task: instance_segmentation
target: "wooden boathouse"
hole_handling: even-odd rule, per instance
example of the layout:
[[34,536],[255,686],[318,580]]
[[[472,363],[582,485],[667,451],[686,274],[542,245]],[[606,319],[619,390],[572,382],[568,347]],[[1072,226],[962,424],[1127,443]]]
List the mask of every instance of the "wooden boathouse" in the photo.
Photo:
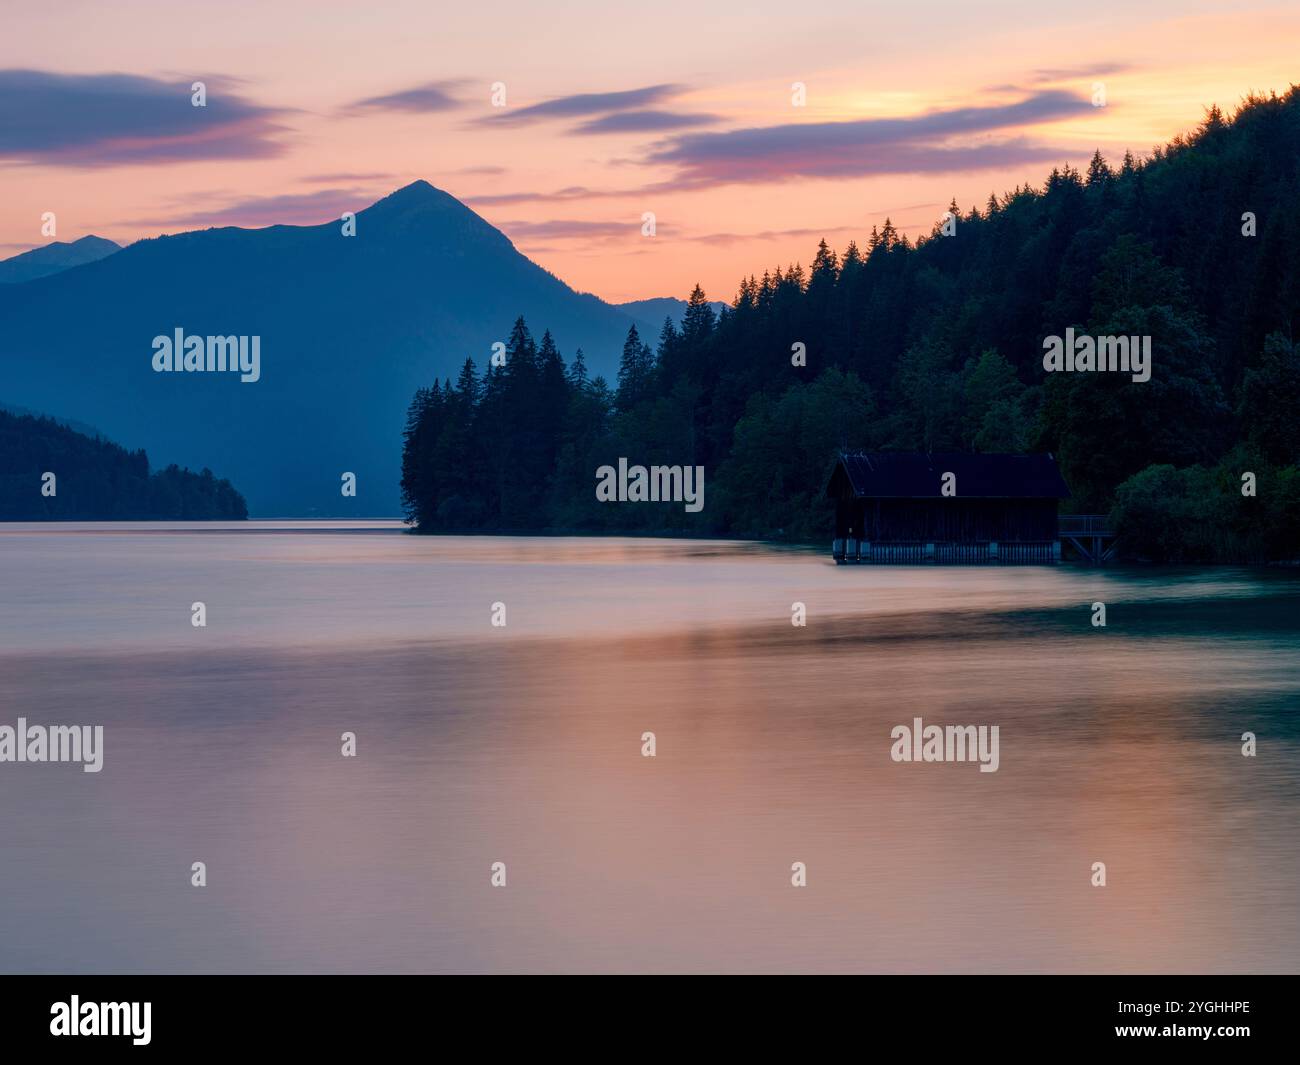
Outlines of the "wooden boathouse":
[[837,563],[1053,563],[1061,559],[1058,505],[1071,496],[1052,454],[878,453],[852,452],[838,456],[825,493],[836,505],[833,557]]

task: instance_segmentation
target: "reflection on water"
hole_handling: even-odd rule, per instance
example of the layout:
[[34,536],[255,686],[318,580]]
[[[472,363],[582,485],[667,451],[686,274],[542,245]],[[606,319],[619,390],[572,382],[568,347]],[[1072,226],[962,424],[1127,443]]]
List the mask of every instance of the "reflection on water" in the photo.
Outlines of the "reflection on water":
[[[820,554],[710,541],[411,538],[382,522],[344,529],[282,523],[180,534],[157,527],[1,527],[0,720],[105,725],[105,770],[92,775],[68,765],[0,765],[0,969],[8,971],[1294,971],[1300,961],[1300,856],[1295,845],[1300,801],[1300,578],[1277,570],[835,568]],[[974,764],[894,764],[890,728],[919,716],[929,723],[1000,725],[1000,771],[982,775]],[[208,628],[190,627],[190,603],[207,602]],[[357,733],[359,757],[340,758],[341,732]],[[207,862],[208,888],[189,886],[192,861]],[[790,887],[791,862],[808,864],[808,888]],[[489,866],[507,862],[508,887],[490,887]],[[1259,735],[1258,758],[1241,757],[1242,732]],[[1092,862],[1107,863],[1108,887],[1090,887]],[[658,757],[640,757],[642,732],[656,732]],[[489,625],[492,602],[507,604],[507,628]],[[1107,628],[1091,627],[1092,602],[1107,603]],[[807,604],[807,628],[790,626],[792,602]]]

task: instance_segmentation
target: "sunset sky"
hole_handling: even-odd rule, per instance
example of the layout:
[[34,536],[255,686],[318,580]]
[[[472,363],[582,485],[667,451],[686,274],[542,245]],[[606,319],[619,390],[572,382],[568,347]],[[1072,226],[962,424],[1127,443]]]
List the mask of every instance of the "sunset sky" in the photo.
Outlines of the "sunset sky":
[[[838,250],[889,216],[907,234],[926,233],[954,195],[964,209],[1023,182],[1039,185],[1054,164],[1085,165],[1095,147],[1116,161],[1128,147],[1138,154],[1195,125],[1211,103],[1231,111],[1248,92],[1283,91],[1300,76],[1300,6],[1208,0],[1099,0],[1065,4],[1023,0],[716,4],[659,0],[651,4],[487,1],[476,4],[237,0],[209,3],[4,0],[0,27],[0,258],[41,244],[41,213],[55,211],[60,241],[95,233],[121,241],[217,225],[316,224],[361,207],[419,177],[457,196],[507,234],[519,249],[572,285],[612,301],[685,294],[699,280],[712,298],[731,300],[741,275],[810,258],[822,235]],[[190,85],[207,84],[208,107],[191,107]],[[642,214],[656,214],[656,236],[642,236]],[[1106,107],[1092,107],[1093,83],[1104,83]],[[806,85],[806,107],[791,102],[794,82]],[[505,84],[506,107],[490,103],[496,82]]]

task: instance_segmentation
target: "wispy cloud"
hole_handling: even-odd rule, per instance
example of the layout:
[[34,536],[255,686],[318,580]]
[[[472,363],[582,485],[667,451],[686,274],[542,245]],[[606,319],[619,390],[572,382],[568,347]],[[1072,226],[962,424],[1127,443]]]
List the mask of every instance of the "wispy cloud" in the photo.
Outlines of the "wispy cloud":
[[693,242],[725,246],[757,240],[771,241],[798,238],[818,239],[835,234],[854,233],[856,229],[850,226],[835,226],[831,227],[806,227],[778,230],[764,230],[751,233],[717,232],[692,236],[684,238]]
[[685,187],[779,181],[800,177],[855,177],[884,174],[947,173],[996,168],[1023,162],[1040,162],[1059,157],[1059,149],[1017,135],[997,140],[971,138],[1086,114],[1091,108],[1089,101],[1062,90],[1045,90],[1009,104],[939,110],[909,117],[797,123],[720,132],[688,133],[663,141],[650,151],[648,163],[676,167],[678,185]]
[[554,191],[522,191],[486,194],[461,197],[463,203],[473,207],[488,207],[532,203],[557,203],[577,201],[642,199],[646,197],[681,191],[682,183],[671,181],[650,183],[628,188],[593,188],[585,186],[568,186]]
[[[541,240],[572,240],[641,239],[641,221],[638,216],[624,221],[552,220],[538,222],[526,221],[497,222],[497,226],[512,239],[520,242],[533,242]],[[658,233],[666,232],[662,225],[656,228]]]
[[395,175],[385,172],[334,172],[316,174],[304,176],[300,180],[305,183],[333,183],[357,181],[395,181]]
[[247,198],[205,211],[179,210],[173,214],[144,219],[128,220],[125,225],[170,228],[186,227],[197,228],[236,226],[253,228],[279,224],[316,225],[339,218],[344,211],[360,212],[374,201],[374,194],[359,188],[329,188],[306,193],[286,194]]
[[218,76],[198,77],[207,87],[206,107],[191,106],[191,81],[174,82],[118,73],[73,75],[26,69],[0,70],[0,157],[17,162],[76,167],[105,167],[143,163],[158,164],[220,159],[256,159],[279,155],[284,149],[280,136],[286,130],[275,120],[286,111],[259,105],[230,90],[233,81]]
[[586,135],[637,132],[659,132],[715,124],[723,120],[721,116],[705,113],[679,113],[660,110],[636,110],[608,114],[581,124],[568,131],[573,134]]
[[994,95],[1023,94],[1039,90],[1041,86],[1054,85],[1089,83],[1097,79],[1140,69],[1137,64],[1125,62],[1107,62],[1064,67],[1040,68],[1029,72],[1020,81],[986,85],[981,92]]
[[551,192],[522,192],[491,194],[464,197],[461,201],[470,206],[485,207],[530,203],[562,202],[633,195],[634,192],[618,192],[594,190],[584,186],[570,186]]
[[408,89],[371,97],[357,101],[344,108],[343,113],[353,115],[375,111],[418,113],[431,113],[451,111],[464,107],[466,102],[454,95],[454,90],[465,83],[460,80],[444,80],[425,83]]
[[1134,64],[1119,62],[1108,62],[1099,64],[1039,69],[1033,72],[1033,81],[1037,83],[1050,83],[1107,76],[1131,71],[1135,69]]
[[560,97],[518,109],[508,108],[501,109],[481,120],[485,124],[519,126],[541,121],[598,115],[614,112],[643,110],[653,105],[681,94],[685,90],[683,86],[662,84],[635,89],[611,92],[577,94]]

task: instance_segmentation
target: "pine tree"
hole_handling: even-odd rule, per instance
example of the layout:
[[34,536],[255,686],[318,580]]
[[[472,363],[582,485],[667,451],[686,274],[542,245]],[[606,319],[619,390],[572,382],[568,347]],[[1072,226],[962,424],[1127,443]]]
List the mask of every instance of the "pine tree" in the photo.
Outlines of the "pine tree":
[[823,237],[819,243],[811,268],[809,287],[811,292],[814,285],[824,285],[831,289],[838,276],[839,265],[837,256],[829,247]]
[[651,355],[649,347],[643,343],[634,323],[630,328],[623,347],[618,374],[617,406],[620,411],[630,411],[647,395],[651,381]]
[[537,363],[540,377],[543,382],[563,382],[565,378],[565,370],[563,361],[549,329],[544,332],[537,356]]
[[689,373],[691,367],[683,365],[681,336],[671,318],[666,316],[660,331],[657,348],[657,364],[661,372],[673,377],[683,372]]
[[520,381],[530,384],[535,377],[536,367],[536,345],[524,319],[521,315],[514,324],[506,344],[506,359],[505,372],[507,380]]
[[460,372],[455,389],[456,398],[466,410],[471,410],[476,406],[479,400],[479,386],[474,359],[467,357]]
[[578,392],[585,391],[589,384],[589,380],[585,357],[583,350],[580,346],[576,350],[573,361],[568,370],[568,380],[571,387]]
[[1086,182],[1089,187],[1104,185],[1112,178],[1113,174],[1109,165],[1101,154],[1099,150],[1095,151],[1089,166]]
[[687,308],[683,317],[682,335],[686,343],[691,346],[699,344],[712,334],[715,323],[714,311],[709,304],[701,286],[697,283],[689,296]]

